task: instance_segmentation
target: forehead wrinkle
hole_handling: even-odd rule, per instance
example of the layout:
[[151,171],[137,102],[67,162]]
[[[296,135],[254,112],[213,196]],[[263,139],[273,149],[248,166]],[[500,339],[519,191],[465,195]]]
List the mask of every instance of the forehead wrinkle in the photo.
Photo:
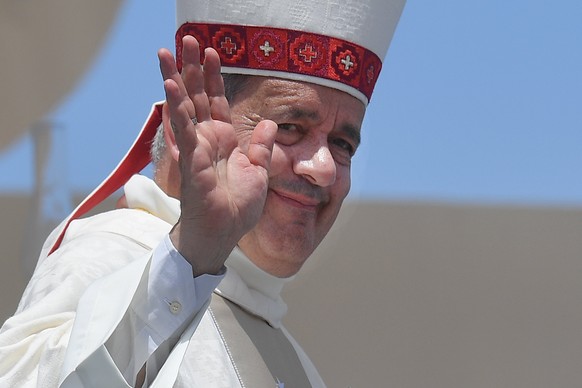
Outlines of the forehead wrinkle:
[[[284,114],[293,119],[300,119],[319,120],[321,117],[320,109],[326,105],[321,100],[321,96],[315,90],[307,89],[303,84],[292,81],[276,79],[267,79],[262,85],[265,100],[271,101],[266,105],[273,109]],[[312,101],[309,103],[305,102],[308,100]],[[318,107],[314,109],[314,105]]]

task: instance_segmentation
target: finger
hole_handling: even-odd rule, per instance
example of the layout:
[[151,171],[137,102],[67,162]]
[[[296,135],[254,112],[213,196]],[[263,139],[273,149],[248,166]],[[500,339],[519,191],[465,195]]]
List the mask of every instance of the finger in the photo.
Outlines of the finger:
[[158,54],[162,76],[164,80],[164,88],[169,108],[170,118],[174,132],[191,127],[194,129],[190,118],[196,117],[196,112],[193,104],[188,95],[182,78],[177,69],[173,54],[166,49],[159,49]]
[[248,156],[249,160],[252,164],[263,167],[268,171],[270,167],[271,158],[276,135],[278,129],[277,124],[269,120],[262,120],[254,129],[249,143]]
[[200,62],[200,50],[198,41],[192,36],[186,36],[183,38],[182,73],[182,78],[187,89],[187,93],[194,104],[198,121],[204,121],[210,119],[210,104],[205,89],[205,77],[203,69]]
[[170,124],[174,133],[176,143],[181,154],[185,155],[190,153],[197,145],[197,136],[195,126],[190,119],[195,113],[191,101],[186,97],[184,97],[177,83],[172,79],[168,79],[164,81],[164,87],[167,104],[166,104],[170,119]]
[[158,55],[160,68],[163,80],[165,81],[169,79],[173,80],[179,87],[180,92],[183,96],[187,96],[186,88],[180,74],[177,69],[176,64],[174,57],[170,51],[163,48],[158,51]]
[[225,122],[231,123],[230,109],[229,104],[225,96],[224,81],[221,72],[220,58],[217,52],[214,49],[208,48],[205,51],[204,71],[206,92],[209,98],[211,115],[213,119]]

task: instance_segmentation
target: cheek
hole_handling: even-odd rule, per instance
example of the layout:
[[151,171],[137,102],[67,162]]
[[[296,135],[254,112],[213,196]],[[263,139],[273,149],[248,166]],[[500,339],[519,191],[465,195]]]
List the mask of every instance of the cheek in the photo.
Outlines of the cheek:
[[351,170],[350,166],[340,165],[336,164],[337,168],[336,173],[336,181],[334,187],[334,191],[337,197],[342,200],[347,196],[350,190],[351,186]]
[[286,172],[287,169],[292,172],[292,159],[289,148],[281,145],[275,142],[274,146],[271,161],[271,165],[270,169],[269,176],[274,176],[279,175]]

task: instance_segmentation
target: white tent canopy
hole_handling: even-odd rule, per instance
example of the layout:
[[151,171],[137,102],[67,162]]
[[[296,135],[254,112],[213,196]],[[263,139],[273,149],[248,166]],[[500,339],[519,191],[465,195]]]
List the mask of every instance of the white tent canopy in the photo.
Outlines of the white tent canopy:
[[0,151],[11,143],[58,104],[63,97],[73,88],[95,58],[123,0],[105,0],[101,1],[73,0],[33,1],[0,0],[0,50],[2,57],[0,80]]

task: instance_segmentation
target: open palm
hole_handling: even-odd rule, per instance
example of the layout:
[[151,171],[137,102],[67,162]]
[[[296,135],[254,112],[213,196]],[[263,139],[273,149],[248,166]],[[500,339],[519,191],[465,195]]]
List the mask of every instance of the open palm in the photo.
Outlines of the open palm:
[[175,154],[178,159],[181,178],[180,196],[181,204],[181,218],[171,233],[172,240],[177,249],[193,265],[194,274],[218,272],[231,251],[242,236],[256,224],[261,216],[267,193],[268,173],[277,125],[270,121],[261,121],[254,130],[246,154],[239,146],[237,137],[231,122],[229,105],[225,95],[218,54],[212,49],[206,49],[204,66],[200,64],[199,44],[194,37],[186,36],[183,40],[183,57],[182,74],[178,72],[173,56],[168,50],[160,49],[159,56],[167,102],[164,112],[170,119]]

